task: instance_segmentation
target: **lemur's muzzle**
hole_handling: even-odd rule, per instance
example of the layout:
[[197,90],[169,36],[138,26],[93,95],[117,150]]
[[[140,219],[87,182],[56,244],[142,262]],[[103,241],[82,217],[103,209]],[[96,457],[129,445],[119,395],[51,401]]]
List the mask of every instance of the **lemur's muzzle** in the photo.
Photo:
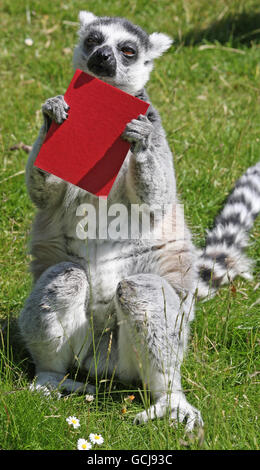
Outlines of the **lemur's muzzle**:
[[113,77],[116,71],[116,60],[112,48],[109,46],[103,46],[96,50],[91,56],[88,61],[88,67],[90,71],[97,75]]

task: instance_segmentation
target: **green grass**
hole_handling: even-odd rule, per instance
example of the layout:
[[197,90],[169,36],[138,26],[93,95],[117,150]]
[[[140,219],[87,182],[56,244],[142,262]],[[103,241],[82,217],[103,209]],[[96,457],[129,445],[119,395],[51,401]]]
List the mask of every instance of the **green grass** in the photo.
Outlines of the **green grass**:
[[[255,0],[235,0],[212,2],[198,0],[122,1],[32,1],[4,0],[1,5],[0,52],[0,98],[1,102],[0,141],[1,162],[0,173],[1,192],[0,235],[1,290],[0,383],[0,449],[75,449],[78,437],[87,437],[91,431],[101,433],[105,440],[102,449],[210,449],[259,449],[259,436],[257,383],[259,379],[259,302],[259,218],[252,231],[249,254],[256,262],[253,282],[236,279],[233,290],[225,286],[212,301],[198,304],[189,350],[182,369],[184,389],[190,402],[200,409],[205,423],[204,439],[185,435],[183,426],[171,427],[166,420],[153,421],[146,426],[132,427],[133,416],[144,407],[137,391],[133,391],[136,398],[123,415],[121,411],[129,391],[121,388],[101,389],[96,400],[89,405],[83,397],[71,396],[60,399],[50,399],[27,391],[33,371],[31,360],[17,338],[16,319],[30,291],[31,281],[28,269],[30,258],[26,252],[30,227],[35,210],[27,195],[23,173],[28,155],[22,150],[11,151],[10,147],[20,142],[31,145],[35,139],[41,122],[40,108],[45,99],[64,92],[72,76],[71,59],[76,38],[78,10],[86,8],[98,15],[124,15],[149,31],[163,31],[174,37],[175,43],[171,50],[156,63],[148,88],[153,103],[159,110],[174,154],[178,188],[196,244],[202,245],[206,228],[210,226],[235,181],[248,166],[259,160],[260,146],[259,82],[260,78],[259,20],[260,16],[259,2]],[[81,427],[76,431],[68,427],[65,418],[74,414],[80,419]],[[26,46],[24,40],[29,37],[33,39],[33,46]]]

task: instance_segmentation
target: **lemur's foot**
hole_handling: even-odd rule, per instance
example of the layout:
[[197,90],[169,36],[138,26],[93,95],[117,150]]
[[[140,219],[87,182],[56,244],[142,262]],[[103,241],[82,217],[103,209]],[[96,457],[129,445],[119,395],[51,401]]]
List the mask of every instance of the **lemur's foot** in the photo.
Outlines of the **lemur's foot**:
[[74,393],[83,394],[85,393],[93,395],[96,393],[96,386],[87,383],[83,383],[70,379],[66,378],[63,373],[43,371],[38,373],[36,378],[34,382],[30,385],[29,390],[39,392],[46,396],[55,396],[60,399],[63,393]]
[[149,120],[146,115],[141,115],[136,119],[134,119],[126,125],[126,127],[122,135],[123,138],[132,144],[131,150],[134,151],[139,150],[144,151],[149,145],[151,138],[153,130],[154,129],[152,124]]
[[58,95],[58,96],[51,98],[47,99],[45,103],[43,104],[42,109],[42,110],[44,117],[47,117],[48,121],[53,120],[57,123],[60,124],[65,120],[67,120],[69,107],[65,101],[63,96],[62,95]]
[[148,410],[141,412],[137,414],[134,420],[134,424],[142,424],[146,423],[149,419],[153,419],[162,417],[168,414],[169,418],[175,423],[185,423],[185,428],[186,432],[190,432],[196,427],[203,427],[204,425],[200,412],[194,407],[186,401],[185,397],[184,397],[175,403],[172,403],[170,408],[166,398],[165,401],[163,396],[156,404],[151,406]]

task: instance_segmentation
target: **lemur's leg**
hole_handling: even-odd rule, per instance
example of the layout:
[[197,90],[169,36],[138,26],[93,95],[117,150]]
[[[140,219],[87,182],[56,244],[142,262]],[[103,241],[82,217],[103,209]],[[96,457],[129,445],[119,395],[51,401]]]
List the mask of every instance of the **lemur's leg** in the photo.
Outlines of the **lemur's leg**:
[[130,160],[126,180],[126,190],[129,196],[131,202],[137,203],[154,204],[171,203],[175,201],[176,193],[176,188],[172,154],[168,146],[164,131],[159,120],[158,116],[153,123],[147,116],[140,115],[137,119],[133,119],[126,127],[122,137],[131,143],[132,158]]
[[117,371],[122,380],[133,380],[137,375],[146,385],[156,403],[136,416],[135,423],[142,423],[150,419],[165,416],[168,412],[170,417],[181,422],[187,421],[185,426],[189,431],[196,425],[202,425],[202,419],[199,411],[188,402],[182,390],[180,368],[187,341],[189,316],[193,307],[191,298],[181,299],[172,287],[161,277],[151,274],[137,274],[129,277],[119,283],[116,293],[116,302],[119,327],[119,362]]
[[[19,317],[19,325],[21,334],[34,360],[36,368],[36,379],[35,388],[44,390],[61,388],[70,391],[85,390],[84,385],[79,382],[64,378],[70,366],[74,365],[79,368],[83,356],[92,340],[86,315],[86,310],[89,299],[89,285],[85,271],[79,265],[69,262],[62,262],[47,269],[40,277],[36,283]],[[89,391],[93,392],[93,387],[90,386]]]
[[58,97],[48,99],[43,105],[42,108],[44,122],[40,130],[39,135],[33,147],[28,159],[26,169],[26,180],[28,191],[33,202],[40,208],[53,207],[59,201],[63,194],[66,187],[66,183],[65,181],[34,166],[34,163],[51,124],[52,120],[60,124],[66,119],[68,115],[67,112],[69,108],[62,95],[56,96]]

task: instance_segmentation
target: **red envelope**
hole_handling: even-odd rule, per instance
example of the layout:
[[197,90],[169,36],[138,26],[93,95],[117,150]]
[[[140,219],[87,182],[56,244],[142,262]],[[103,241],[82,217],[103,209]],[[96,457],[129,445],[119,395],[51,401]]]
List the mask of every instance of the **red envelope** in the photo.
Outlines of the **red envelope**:
[[141,114],[146,114],[149,104],[77,69],[64,97],[70,107],[67,120],[59,125],[53,121],[35,162],[36,166],[98,196],[108,196],[117,175],[130,148],[130,144],[122,139],[121,135],[127,123]]

